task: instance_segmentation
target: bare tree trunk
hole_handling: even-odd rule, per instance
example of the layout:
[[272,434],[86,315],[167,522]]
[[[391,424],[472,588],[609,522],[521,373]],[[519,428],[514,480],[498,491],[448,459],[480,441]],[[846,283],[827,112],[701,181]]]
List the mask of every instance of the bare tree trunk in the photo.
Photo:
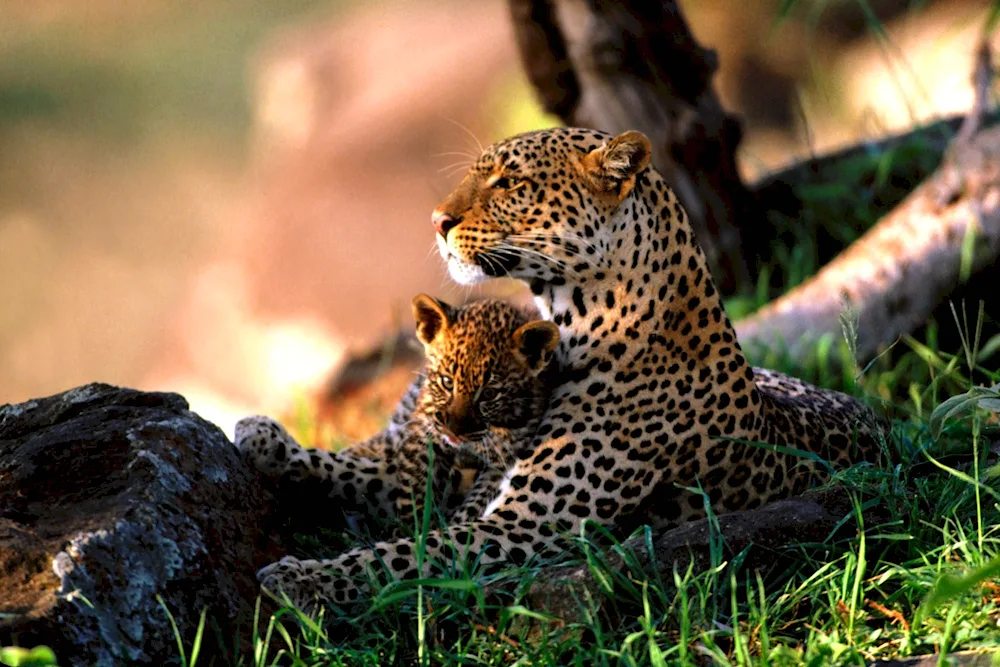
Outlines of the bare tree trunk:
[[750,272],[743,253],[739,223],[756,218],[755,201],[739,176],[734,155],[742,135],[738,121],[726,113],[710,84],[717,67],[716,54],[696,43],[675,0],[626,3],[606,0],[508,0],[523,64],[546,109],[570,125],[596,128],[615,133],[635,128],[650,136],[654,147],[654,164],[675,189],[689,213],[696,234],[709,259],[712,272],[722,292],[728,294],[750,284]]
[[786,346],[791,355],[798,356],[825,333],[841,333],[840,316],[846,305],[858,313],[857,356],[862,359],[871,358],[880,347],[925,322],[935,308],[965,279],[992,265],[1000,253],[1000,127],[976,133],[969,142],[955,141],[940,169],[870,231],[809,280],[735,326],[744,348]]

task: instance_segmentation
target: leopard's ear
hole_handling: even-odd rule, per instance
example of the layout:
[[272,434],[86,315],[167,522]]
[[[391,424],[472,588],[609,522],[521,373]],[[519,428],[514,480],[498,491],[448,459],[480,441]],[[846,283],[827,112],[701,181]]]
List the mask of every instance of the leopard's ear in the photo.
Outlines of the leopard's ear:
[[429,345],[454,322],[454,308],[446,303],[425,294],[418,294],[412,301],[413,316],[416,323],[416,334],[418,338],[425,346]]
[[652,151],[650,141],[643,133],[636,131],[627,131],[613,138],[604,145],[591,151],[581,159],[581,165],[591,187],[599,194],[613,194],[619,201],[629,194],[635,185],[636,176],[649,166]]
[[554,351],[559,342],[559,328],[550,321],[539,320],[526,323],[517,329],[513,335],[516,355],[529,369],[537,374],[546,368],[552,360]]

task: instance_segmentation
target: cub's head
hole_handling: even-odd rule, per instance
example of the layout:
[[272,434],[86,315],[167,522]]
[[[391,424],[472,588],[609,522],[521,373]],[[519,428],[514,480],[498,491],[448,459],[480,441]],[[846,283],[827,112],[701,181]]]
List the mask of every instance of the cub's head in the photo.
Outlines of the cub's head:
[[559,341],[558,328],[550,322],[531,319],[521,310],[497,300],[484,300],[457,308],[425,295],[419,295],[412,300],[417,336],[424,346],[426,355],[425,379],[417,403],[417,412],[432,422],[434,429],[448,445],[458,446],[474,442],[491,447],[507,449],[529,439],[534,433],[546,409],[554,382],[553,352]]
[[557,281],[565,276],[599,269],[612,244],[611,215],[634,188],[638,175],[649,166],[651,146],[647,136],[635,131],[614,136],[591,129],[555,128],[511,137],[486,149],[453,192],[431,214],[439,249],[453,279],[461,284],[473,284],[489,277],[508,276],[525,280]]

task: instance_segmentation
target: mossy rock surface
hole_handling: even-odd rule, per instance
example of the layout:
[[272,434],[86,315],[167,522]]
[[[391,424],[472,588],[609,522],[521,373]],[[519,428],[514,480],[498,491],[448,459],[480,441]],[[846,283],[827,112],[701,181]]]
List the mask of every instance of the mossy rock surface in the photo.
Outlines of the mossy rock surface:
[[0,645],[48,645],[54,649],[61,665],[163,664],[179,659],[176,640],[160,599],[171,612],[183,641],[191,643],[202,611],[207,609],[209,628],[205,638],[220,636],[226,644],[212,648],[232,654],[240,636],[249,637],[257,585],[254,571],[285,551],[272,535],[274,501],[219,428],[191,412],[182,396],[91,384],[46,398],[0,407]]

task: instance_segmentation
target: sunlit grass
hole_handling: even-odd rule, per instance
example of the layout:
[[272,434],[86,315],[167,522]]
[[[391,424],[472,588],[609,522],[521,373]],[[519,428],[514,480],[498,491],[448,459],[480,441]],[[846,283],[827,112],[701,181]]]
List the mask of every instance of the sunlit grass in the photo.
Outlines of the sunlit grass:
[[[1000,650],[1000,585],[1000,538],[997,485],[986,471],[984,431],[996,431],[990,405],[967,405],[968,412],[943,421],[937,440],[931,433],[932,409],[948,396],[933,386],[972,389],[955,359],[967,357],[936,352],[923,345],[904,354],[910,368],[924,364],[924,383],[914,387],[923,414],[901,405],[905,417],[895,420],[892,439],[903,445],[902,460],[879,469],[864,465],[838,474],[833,483],[856,490],[855,508],[842,518],[845,529],[821,543],[791,543],[775,556],[776,567],[754,570],[742,566],[740,555],[726,562],[720,547],[706,571],[676,570],[668,577],[641,564],[630,549],[615,549],[625,557],[625,567],[609,569],[602,550],[585,538],[574,538],[575,562],[590,568],[600,585],[577,600],[581,612],[574,623],[562,626],[546,616],[546,609],[532,609],[520,595],[539,573],[531,569],[509,571],[486,581],[506,580],[509,598],[484,602],[472,572],[457,572],[433,583],[398,582],[380,590],[358,615],[343,619],[326,634],[292,623],[278,646],[271,632],[271,648],[296,664],[374,664],[391,659],[414,664],[695,664],[706,659],[717,664],[794,665],[859,664],[876,659],[963,649]],[[867,382],[896,394],[911,383],[910,377],[868,369],[872,376],[859,378],[856,388],[862,395]],[[926,461],[945,451],[965,451],[965,457],[939,471],[928,471]],[[865,508],[880,506],[889,520],[876,525],[865,521]],[[428,512],[415,530],[424,535],[437,519]],[[265,636],[260,637],[257,654],[266,655]]]
[[[291,609],[279,613],[256,638],[257,665],[421,664],[646,665],[700,664],[749,665],[847,665],[894,657],[960,650],[1000,651],[1000,488],[989,450],[990,438],[997,433],[997,391],[974,386],[973,372],[995,384],[1000,379],[989,363],[1000,343],[997,339],[975,342],[976,320],[958,316],[945,326],[963,326],[965,347],[948,353],[937,348],[937,325],[930,326],[922,340],[904,338],[891,362],[887,355],[860,369],[853,361],[850,342],[839,337],[817,347],[813,356],[793,362],[778,352],[763,360],[773,367],[855,395],[895,418],[887,446],[893,453],[881,467],[862,465],[837,473],[831,482],[851,491],[855,506],[841,519],[841,529],[820,542],[794,540],[773,554],[773,567],[746,567],[746,551],[727,559],[722,536],[716,533],[709,568],[658,571],[637,555],[635,545],[652,544],[651,534],[607,550],[608,533],[596,529],[590,537],[572,536],[571,562],[589,569],[597,586],[566,589],[576,617],[566,625],[524,595],[543,571],[527,566],[485,576],[461,564],[434,581],[394,582],[381,588],[357,610],[327,609],[323,618],[337,620],[326,629],[314,624],[278,623],[293,616]],[[412,530],[418,541],[443,520],[429,509]],[[609,565],[607,553],[621,554],[625,565]],[[867,518],[874,507],[880,508],[878,523]],[[322,541],[312,543],[312,555],[325,547]]]

